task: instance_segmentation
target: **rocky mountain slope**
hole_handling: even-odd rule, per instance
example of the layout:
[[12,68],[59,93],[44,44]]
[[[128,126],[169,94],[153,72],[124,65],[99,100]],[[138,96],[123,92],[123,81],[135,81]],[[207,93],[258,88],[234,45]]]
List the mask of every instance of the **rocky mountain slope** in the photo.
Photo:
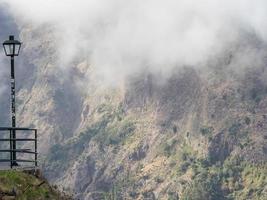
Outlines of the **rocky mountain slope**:
[[49,181],[56,184],[63,190],[74,193],[76,199],[190,199],[194,200],[219,199],[260,199],[267,199],[267,151],[266,147],[267,135],[267,92],[266,61],[267,49],[266,44],[251,33],[244,33],[239,41],[228,46],[225,51],[213,58],[203,66],[180,66],[168,77],[144,70],[127,78],[116,87],[104,85],[94,73],[94,68],[87,59],[79,57],[65,68],[58,67],[57,37],[50,26],[34,27],[28,24],[19,25],[20,37],[24,44],[21,56],[24,68],[17,69],[21,87],[18,90],[18,122],[20,126],[35,127],[39,129],[39,146],[42,168]]

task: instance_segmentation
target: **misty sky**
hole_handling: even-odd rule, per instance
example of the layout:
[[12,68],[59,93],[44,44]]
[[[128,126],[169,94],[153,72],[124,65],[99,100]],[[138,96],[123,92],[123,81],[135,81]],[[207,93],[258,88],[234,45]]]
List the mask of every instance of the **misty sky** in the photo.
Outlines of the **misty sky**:
[[236,41],[240,36],[240,31],[247,31],[252,32],[265,42],[267,38],[267,0],[147,0],[47,0],[0,0],[21,25],[30,23],[37,28],[43,24],[50,24],[54,26],[56,35],[61,39],[58,48],[60,55],[60,64],[67,65],[78,54],[82,52],[93,66],[101,73],[111,77],[117,74],[126,74],[141,70],[144,66],[156,71],[169,72],[174,66],[197,65],[204,62],[209,58],[224,49],[226,44]]

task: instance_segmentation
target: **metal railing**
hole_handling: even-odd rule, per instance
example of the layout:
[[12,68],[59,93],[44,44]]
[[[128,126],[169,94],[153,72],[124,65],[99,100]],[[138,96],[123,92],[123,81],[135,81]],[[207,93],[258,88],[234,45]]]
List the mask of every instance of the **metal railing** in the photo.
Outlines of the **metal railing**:
[[[0,163],[10,163],[10,167],[13,168],[15,162],[16,163],[34,163],[34,166],[37,167],[37,154],[38,156],[37,149],[37,129],[23,128],[2,127],[1,127],[0,128],[1,137],[0,140],[1,143],[5,142],[9,142],[9,150],[8,148],[4,149],[0,149],[0,154],[3,153],[9,153],[9,159],[0,159]],[[19,148],[13,149],[13,143],[17,143],[18,142],[34,142],[34,147],[25,149]],[[15,140],[12,136],[12,134],[15,130],[17,136],[19,136],[19,132],[20,134],[22,130],[28,133],[34,133],[34,138],[17,138],[16,136]],[[13,155],[18,153],[34,155],[34,159],[13,159]],[[9,138],[2,138],[2,135],[6,134],[9,133]]]

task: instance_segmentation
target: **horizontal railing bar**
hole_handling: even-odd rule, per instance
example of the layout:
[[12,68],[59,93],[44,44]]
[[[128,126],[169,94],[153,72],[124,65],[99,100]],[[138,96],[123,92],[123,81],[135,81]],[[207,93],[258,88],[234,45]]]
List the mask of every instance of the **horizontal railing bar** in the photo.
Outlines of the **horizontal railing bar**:
[[38,129],[27,128],[13,127],[0,127],[0,131],[15,130],[20,130],[31,131],[35,131]]
[[0,150],[0,152],[11,152],[24,153],[33,154],[37,154],[39,153],[28,150],[21,150],[15,149],[17,150]]
[[[0,149],[0,153],[2,151],[7,151],[5,150],[11,151],[15,151],[15,150],[9,149]],[[30,151],[32,149],[15,149],[17,150],[24,151]]]
[[29,139],[20,138],[16,139],[0,139],[0,141],[36,141],[36,139],[30,139],[32,138]]
[[18,159],[14,160],[6,159],[0,159],[0,162],[31,162],[35,163],[37,161],[32,160],[28,160]]

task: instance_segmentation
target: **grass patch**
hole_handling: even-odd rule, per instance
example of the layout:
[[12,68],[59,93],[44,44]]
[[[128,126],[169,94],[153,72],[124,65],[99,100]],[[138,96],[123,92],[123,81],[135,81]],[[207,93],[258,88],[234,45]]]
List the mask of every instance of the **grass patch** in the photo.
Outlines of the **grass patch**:
[[34,176],[22,172],[11,170],[7,170],[9,171],[0,171],[0,191],[6,193],[10,193],[15,192],[16,194],[16,199],[19,200],[34,200],[38,199],[43,200],[48,200],[70,199],[66,197],[61,197],[59,193],[52,188],[45,182],[46,183],[39,185],[44,181],[39,179]]

